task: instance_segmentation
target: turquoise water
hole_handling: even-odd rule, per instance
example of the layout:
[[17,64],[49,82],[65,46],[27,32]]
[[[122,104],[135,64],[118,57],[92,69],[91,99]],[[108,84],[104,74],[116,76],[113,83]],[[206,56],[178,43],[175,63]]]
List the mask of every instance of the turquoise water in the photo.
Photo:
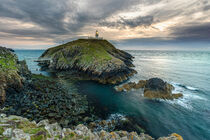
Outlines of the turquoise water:
[[[147,99],[142,96],[142,91],[140,90],[131,91],[127,93],[117,93],[112,86],[99,84],[95,82],[85,81],[72,82],[71,80],[65,81],[70,84],[73,91],[76,92],[87,95],[90,102],[97,108],[101,115],[105,118],[112,114],[118,113],[130,116],[135,119],[135,122],[142,125],[146,130],[146,132],[155,137],[165,136],[174,132],[182,135],[185,140],[208,140],[210,137],[210,52],[186,51],[127,51],[135,57],[134,62],[135,68],[138,72],[138,74],[132,77],[129,81],[137,81],[140,79],[147,79],[153,77],[159,77],[169,82],[175,86],[175,92],[183,92],[184,98],[172,101],[154,100]],[[28,65],[33,73],[39,73],[48,74],[45,72],[40,72],[36,62],[34,62],[43,52],[43,50],[16,50],[16,53],[20,59],[26,59]]]

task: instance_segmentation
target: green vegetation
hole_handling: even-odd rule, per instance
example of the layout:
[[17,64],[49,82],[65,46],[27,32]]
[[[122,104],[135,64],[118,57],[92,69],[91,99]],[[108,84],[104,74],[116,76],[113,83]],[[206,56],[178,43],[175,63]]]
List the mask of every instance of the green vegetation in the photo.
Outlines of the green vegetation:
[[0,68],[1,70],[6,72],[12,70],[17,70],[17,60],[16,56],[11,53],[5,53],[7,54],[1,53],[0,54]]
[[50,77],[39,74],[32,74],[32,79],[35,79],[48,80],[52,78]]
[[90,138],[91,137],[87,136],[82,139],[84,140],[90,140]]
[[5,83],[11,84],[16,82],[20,82],[21,77],[20,77],[18,73],[19,65],[17,63],[17,56],[5,48],[0,47],[0,87],[2,83],[6,84]]
[[45,129],[43,128],[32,128],[30,129],[23,129],[25,133],[34,134],[39,133],[37,132],[45,131]]
[[45,136],[44,135],[40,135],[36,136],[37,135],[32,135],[31,138],[31,140],[46,140]]
[[4,131],[4,128],[2,127],[0,127],[0,135],[2,135]]
[[125,52],[115,48],[111,43],[106,40],[90,39],[79,39],[56,47],[50,48],[45,51],[39,59],[39,64],[42,68],[60,72],[65,71],[74,70],[87,76],[90,80],[94,80],[104,84],[108,83],[111,84],[115,84],[127,80],[131,76],[137,72],[130,67],[133,67],[132,60],[133,57],[129,54]]
[[35,131],[38,131],[36,125],[37,124],[34,124],[28,121],[23,121],[17,125],[17,128],[22,129],[25,133],[29,133],[33,134],[37,132]]
[[[79,39],[59,46],[48,49],[41,57],[47,58],[51,58],[55,57],[59,58],[58,61],[58,62],[72,65],[75,61],[76,62],[80,65],[91,65],[91,63],[95,63],[93,62],[100,64],[104,62],[104,61],[108,61],[112,59],[112,57],[109,53],[109,51],[116,50],[112,44],[105,40],[89,39]],[[66,54],[73,54],[71,55],[75,57],[66,57]]]
[[72,139],[77,135],[73,132],[71,132],[71,133],[65,136],[66,137],[62,139],[64,140],[67,140]]

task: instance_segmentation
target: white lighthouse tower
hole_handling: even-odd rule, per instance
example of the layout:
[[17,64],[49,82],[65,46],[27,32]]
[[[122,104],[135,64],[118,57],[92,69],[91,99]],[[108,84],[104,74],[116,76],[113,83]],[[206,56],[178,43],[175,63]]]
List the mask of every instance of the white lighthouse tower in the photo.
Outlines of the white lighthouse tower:
[[98,30],[96,30],[95,37],[97,39],[99,39],[99,34]]

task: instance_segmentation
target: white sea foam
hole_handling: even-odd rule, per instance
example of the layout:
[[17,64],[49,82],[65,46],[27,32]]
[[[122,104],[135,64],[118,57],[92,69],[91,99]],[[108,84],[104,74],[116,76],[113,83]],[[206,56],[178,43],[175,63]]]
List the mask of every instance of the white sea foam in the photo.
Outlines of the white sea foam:
[[[100,125],[100,122],[103,120],[99,120],[101,119],[95,121],[96,125],[96,129],[95,127],[94,131],[99,131],[103,130],[108,131],[113,131],[118,124],[119,126],[120,121],[123,120],[127,120],[126,116],[122,114],[116,113],[115,114],[111,114],[106,121],[106,125]],[[116,123],[113,123],[114,122]]]
[[193,108],[189,100],[185,98],[181,98],[183,99],[168,100],[166,102],[170,104],[176,105],[176,104],[181,106],[187,109],[192,110],[193,110]]
[[187,89],[195,91],[199,89],[189,86],[185,86]]
[[175,87],[181,87],[185,89],[191,90],[192,91],[196,91],[200,89],[190,86],[187,86],[179,83],[171,82],[171,84]]
[[183,94],[183,98],[172,100],[160,100],[162,101],[166,101],[168,103],[173,104],[177,104],[187,109],[193,110],[191,109],[193,109],[192,102],[193,104],[193,100],[206,100],[206,99],[202,97],[198,94],[192,92],[192,91],[196,91],[199,89],[190,86],[186,86],[179,83],[172,82],[169,84],[172,84],[175,88],[172,92],[173,94],[177,93],[181,93]]

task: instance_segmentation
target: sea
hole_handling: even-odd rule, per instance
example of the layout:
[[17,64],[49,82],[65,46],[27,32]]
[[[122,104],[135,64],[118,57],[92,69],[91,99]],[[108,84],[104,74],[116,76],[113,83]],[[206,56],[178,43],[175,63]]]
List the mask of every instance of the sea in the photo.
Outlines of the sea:
[[[178,133],[186,140],[210,140],[210,51],[185,51],[145,50],[125,50],[135,57],[134,60],[135,69],[138,73],[125,82],[136,82],[139,80],[157,77],[162,79],[172,84],[175,88],[174,93],[183,93],[183,98],[170,101],[169,100],[153,99],[148,99],[143,96],[142,89],[119,93],[115,91],[114,86],[108,85],[104,85],[91,81],[77,81],[69,79],[64,81],[71,92],[75,92],[86,95],[90,103],[98,109],[101,116],[105,118],[109,118],[109,116],[117,115],[132,116],[136,124],[139,124],[147,131],[145,132],[155,138],[168,135],[172,133]],[[43,50],[15,50],[15,52],[21,61],[25,59],[32,73],[40,74],[41,73],[45,75],[52,76],[48,73],[40,70],[40,68],[34,60],[37,60],[40,55],[45,51]]]

